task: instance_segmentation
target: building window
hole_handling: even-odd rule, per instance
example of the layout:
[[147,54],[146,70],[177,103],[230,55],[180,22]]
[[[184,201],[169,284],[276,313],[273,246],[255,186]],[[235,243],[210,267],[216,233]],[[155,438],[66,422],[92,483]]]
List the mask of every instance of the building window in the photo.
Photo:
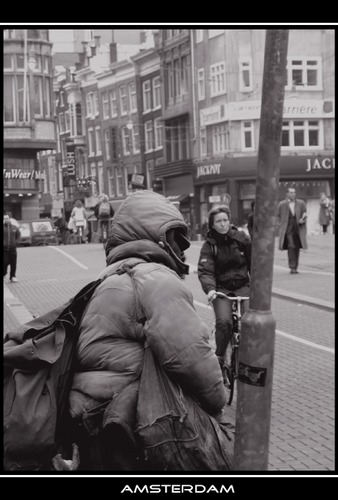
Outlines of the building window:
[[155,132],[155,149],[159,149],[163,147],[163,131],[162,118],[158,118],[154,120]]
[[167,157],[167,161],[172,162],[182,160],[189,158],[189,144],[188,123],[185,117],[180,119],[170,120],[167,121],[165,127],[165,141]]
[[129,101],[130,111],[133,112],[137,112],[137,105],[136,90],[136,86],[134,82],[129,84]]
[[104,132],[104,140],[105,154],[106,160],[110,160],[110,131],[109,129],[105,129]]
[[43,116],[43,86],[42,88],[43,81],[41,76],[34,76],[33,79],[33,92],[32,96],[33,116],[36,118],[42,118]]
[[88,128],[88,156],[93,156],[95,155],[94,146],[94,132],[93,128]]
[[81,103],[76,103],[75,107],[76,121],[76,134],[77,136],[82,135],[82,108]]
[[25,66],[25,60],[24,55],[20,54],[16,54],[16,70],[19,71],[23,71]]
[[133,153],[136,154],[140,152],[139,130],[139,129],[138,125],[133,125],[132,131],[132,141]]
[[148,81],[143,82],[143,111],[144,113],[150,111],[151,111],[152,107],[151,106],[151,89],[150,80],[146,80]]
[[252,121],[245,121],[241,123],[242,127],[242,149],[245,150],[254,150],[254,125]]
[[70,111],[68,110],[64,112],[65,120],[65,132],[70,134],[71,128],[71,122]]
[[206,156],[207,154],[207,142],[206,127],[204,127],[200,129],[200,152],[201,156]]
[[188,56],[182,56],[181,61],[181,94],[187,94],[188,92]]
[[124,85],[120,87],[119,86],[120,104],[121,115],[126,115],[128,111],[128,106],[127,99],[126,88]]
[[[94,93],[87,93],[86,96],[86,117],[88,118],[90,118],[95,115],[94,114],[93,94]],[[61,92],[60,95],[60,105],[62,105],[61,100]]]
[[211,97],[217,96],[222,94],[226,92],[225,79],[225,64],[223,63],[219,63],[210,66],[211,91]]
[[117,110],[117,103],[116,90],[112,90],[109,92],[110,96],[110,109],[111,117],[116,117],[118,113]]
[[213,153],[215,154],[222,153],[226,151],[227,151],[227,139],[226,126],[225,124],[221,124],[219,125],[214,125],[212,128]]
[[100,133],[101,131],[100,126],[96,126],[98,127],[95,127],[95,133],[96,151],[96,155],[98,156],[102,155],[101,135]]
[[131,151],[131,143],[129,129],[125,126],[121,128],[122,132],[122,139],[123,155],[125,156],[130,155]]
[[15,123],[15,114],[16,110],[15,97],[14,78],[10,76],[5,76],[4,79],[4,119],[5,123]]
[[145,152],[151,152],[153,149],[153,125],[152,121],[148,121],[144,123],[145,135]]
[[66,129],[65,122],[65,116],[63,112],[61,113],[59,113],[59,130],[62,135],[64,133]]
[[51,116],[51,80],[50,78],[45,78],[44,80],[45,84],[44,101],[45,118],[50,118]]
[[181,74],[180,61],[181,60],[177,59],[173,62],[174,82],[174,97],[180,96],[181,94]]
[[109,111],[109,105],[108,94],[107,92],[103,92],[101,96],[102,104],[103,115],[103,119],[109,119],[110,116]]
[[204,68],[202,68],[198,70],[197,76],[198,96],[198,100],[204,100],[205,98],[205,75]]
[[108,191],[109,197],[115,197],[115,191],[114,174],[114,170],[113,168],[109,168],[107,169],[108,181]]
[[283,121],[282,134],[282,142],[281,147],[284,149],[316,149],[323,148],[323,122],[316,120],[292,120],[288,121]]
[[241,92],[247,92],[252,91],[253,87],[252,80],[252,64],[251,60],[240,60],[239,64],[240,72],[240,84],[239,88]]
[[293,87],[297,90],[322,90],[322,77],[321,58],[317,57],[300,57],[288,59],[287,68],[287,84],[286,89],[291,90]]
[[116,170],[116,188],[117,196],[123,196],[123,172],[121,167],[117,167]]
[[94,105],[94,114],[95,116],[99,115],[99,102],[98,93],[96,90],[93,95],[94,101],[93,99]]
[[196,31],[196,43],[199,43],[203,41],[203,31],[205,30],[199,29],[194,31]]
[[160,77],[158,76],[154,78],[152,82],[153,84],[153,109],[156,109],[161,107],[161,86]]

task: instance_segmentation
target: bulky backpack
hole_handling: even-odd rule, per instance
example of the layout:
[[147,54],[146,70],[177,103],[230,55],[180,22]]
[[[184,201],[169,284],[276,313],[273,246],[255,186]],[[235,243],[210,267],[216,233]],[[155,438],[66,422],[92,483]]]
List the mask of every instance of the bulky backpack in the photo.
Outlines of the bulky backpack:
[[61,446],[66,442],[71,446],[72,440],[71,436],[68,397],[72,382],[72,365],[79,332],[79,326],[85,307],[96,288],[103,281],[99,279],[88,284],[73,298],[66,303],[42,316],[29,322],[6,334],[4,341],[4,469],[10,471],[17,470],[51,470],[51,460],[59,451]]
[[103,203],[102,201],[99,207],[99,216],[109,216],[110,214],[110,206],[109,202],[105,201]]

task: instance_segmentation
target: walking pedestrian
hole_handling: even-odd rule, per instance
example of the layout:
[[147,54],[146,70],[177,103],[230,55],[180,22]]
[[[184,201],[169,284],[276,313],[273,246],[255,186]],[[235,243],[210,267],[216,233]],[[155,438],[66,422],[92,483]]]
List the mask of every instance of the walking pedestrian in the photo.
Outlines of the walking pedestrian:
[[322,228],[322,232],[325,236],[327,233],[328,227],[331,221],[331,203],[329,199],[325,193],[321,193],[320,199],[319,220],[319,224],[320,224]]
[[4,281],[7,274],[8,266],[10,267],[9,281],[13,283],[19,282],[16,277],[17,259],[17,246],[21,238],[21,234],[19,228],[11,222],[11,215],[8,211],[4,215],[3,223],[4,243],[4,264],[3,271]]
[[[206,240],[201,248],[198,266],[198,275],[203,291],[208,295],[208,302],[213,305],[216,322],[215,338],[216,342],[216,351],[221,369],[223,366],[226,349],[231,337],[232,329],[232,302],[222,297],[217,297],[216,293],[221,292],[225,294],[232,292],[239,296],[250,296],[251,239],[245,232],[244,233],[231,224],[231,213],[229,207],[224,205],[211,209],[208,218],[209,229]],[[243,306],[243,314],[248,307],[246,302]]]
[[[192,295],[180,278],[189,273],[189,267],[184,262],[184,252],[191,244],[186,238],[187,226],[181,214],[167,198],[147,189],[130,194],[116,212],[105,249],[107,266],[100,276],[103,280],[92,296],[82,318],[76,356],[76,370],[70,395],[70,411],[80,435],[74,438],[78,445],[83,470],[136,470],[141,466],[147,471],[147,463],[139,462],[134,449],[134,431],[140,423],[135,408],[153,394],[142,394],[139,384],[145,352],[148,346],[157,362],[172,380],[191,396],[195,397],[205,412],[221,422],[226,402],[226,394],[217,358],[209,343],[209,330],[196,313]],[[153,436],[161,436],[154,449],[164,442],[169,443],[172,439],[170,432],[162,430],[161,422],[152,421],[158,409],[147,406],[149,415],[147,424],[142,423],[142,429],[152,428]],[[220,449],[213,436],[209,435],[202,443],[206,451]],[[154,395],[152,401],[157,405],[159,395]]]
[[291,274],[298,274],[299,257],[300,249],[307,249],[306,226],[306,217],[307,219],[306,205],[304,201],[296,198],[296,192],[295,188],[288,187],[286,194],[286,199],[280,202],[278,207],[277,222],[279,225],[279,250],[287,250],[288,254],[288,263]]

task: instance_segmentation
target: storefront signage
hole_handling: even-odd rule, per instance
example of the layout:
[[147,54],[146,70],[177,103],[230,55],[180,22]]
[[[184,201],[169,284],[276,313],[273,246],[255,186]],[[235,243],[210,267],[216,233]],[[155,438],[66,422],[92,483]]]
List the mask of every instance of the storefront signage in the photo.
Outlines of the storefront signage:
[[335,158],[332,158],[329,157],[325,158],[313,158],[315,159],[308,158],[307,161],[307,165],[306,172],[309,172],[316,169],[329,169],[327,170],[335,169]]
[[216,163],[218,164],[200,165],[197,168],[197,178],[208,175],[219,175],[221,172],[221,163]]
[[67,145],[67,157],[66,161],[67,165],[67,170],[68,178],[75,179],[76,177],[76,171],[75,152],[75,148],[76,147]]
[[3,169],[3,178],[6,179],[24,179],[41,180],[45,180],[45,173],[40,171],[35,170],[31,171],[25,171],[21,169],[10,169],[12,170]]
[[[213,106],[200,110],[200,126],[203,127],[224,121],[249,120],[256,119],[260,119],[261,109],[261,101],[241,101],[227,103],[217,106]],[[334,118],[334,106],[332,100],[292,99],[284,100],[283,119],[300,118]]]

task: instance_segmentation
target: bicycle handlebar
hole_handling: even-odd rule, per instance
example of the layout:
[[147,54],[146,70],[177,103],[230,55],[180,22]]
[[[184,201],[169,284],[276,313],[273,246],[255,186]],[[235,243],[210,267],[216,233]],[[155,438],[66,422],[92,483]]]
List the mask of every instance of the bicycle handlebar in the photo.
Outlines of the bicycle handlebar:
[[250,297],[246,296],[231,296],[226,294],[222,292],[216,292],[212,300],[213,300],[217,297],[226,298],[230,300],[236,301],[239,300],[249,300]]

